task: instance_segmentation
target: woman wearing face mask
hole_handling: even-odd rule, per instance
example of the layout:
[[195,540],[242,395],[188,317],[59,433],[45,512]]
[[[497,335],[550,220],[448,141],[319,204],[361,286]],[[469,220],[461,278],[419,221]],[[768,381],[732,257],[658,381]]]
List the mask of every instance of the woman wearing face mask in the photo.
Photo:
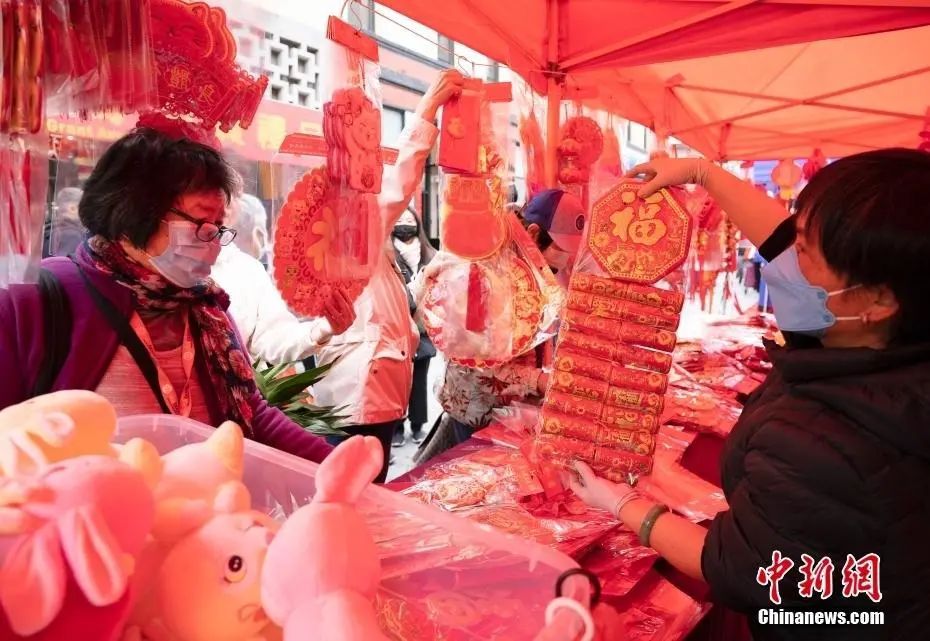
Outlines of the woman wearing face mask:
[[[705,161],[658,159],[633,170],[650,178],[642,191],[645,196],[665,186],[687,183],[703,184],[769,263],[762,273],[787,347],[767,346],[774,368],[766,383],[750,398],[727,443],[722,466],[723,487],[730,506],[706,530],[637,495],[633,488],[606,483],[581,462],[572,488],[589,503],[608,509],[682,572],[707,581],[717,601],[748,615],[754,639],[922,639],[930,623],[926,581],[930,574],[928,499],[930,472],[930,302],[925,283],[930,264],[930,154],[892,148],[848,157],[820,170],[800,195],[795,218],[750,186]],[[770,609],[809,611],[883,611],[884,626],[844,627],[765,625]],[[804,562],[819,566],[832,578],[833,596],[805,598],[799,594]],[[770,595],[773,554],[792,561],[780,586],[781,604],[773,604]],[[843,596],[852,576],[869,596]]]
[[[415,278],[432,260],[436,253],[423,230],[415,213],[409,207],[395,224],[392,234],[392,240],[395,252],[395,260],[408,290],[408,297],[411,314],[415,316],[416,304],[410,289]],[[419,343],[414,359],[413,378],[407,418],[410,424],[412,440],[416,443],[421,443],[424,437],[422,429],[427,420],[428,392],[428,373],[431,359],[437,354],[436,350],[426,333],[424,326],[418,323],[419,335]],[[404,426],[400,425],[395,431],[392,443],[394,447],[402,447],[405,443]]]
[[66,389],[91,389],[110,399],[120,416],[148,413],[172,413],[216,425],[227,419],[237,421],[250,438],[311,460],[321,461],[331,448],[266,404],[257,390],[249,359],[226,312],[228,297],[208,277],[222,245],[230,243],[237,233],[221,224],[234,184],[233,172],[217,151],[186,139],[175,139],[150,129],[139,129],[114,143],[100,159],[87,182],[79,208],[80,219],[91,237],[70,257],[44,260],[43,285],[21,285],[0,292],[0,408],[19,403],[37,394]]

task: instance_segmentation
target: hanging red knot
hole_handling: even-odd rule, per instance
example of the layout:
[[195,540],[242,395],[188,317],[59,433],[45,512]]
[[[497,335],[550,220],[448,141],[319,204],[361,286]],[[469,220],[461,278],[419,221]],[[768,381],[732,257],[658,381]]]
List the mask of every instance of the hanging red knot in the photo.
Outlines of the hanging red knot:
[[812,156],[806,161],[802,168],[802,173],[805,180],[809,182],[816,173],[826,166],[827,162],[826,158],[820,149],[815,149]]

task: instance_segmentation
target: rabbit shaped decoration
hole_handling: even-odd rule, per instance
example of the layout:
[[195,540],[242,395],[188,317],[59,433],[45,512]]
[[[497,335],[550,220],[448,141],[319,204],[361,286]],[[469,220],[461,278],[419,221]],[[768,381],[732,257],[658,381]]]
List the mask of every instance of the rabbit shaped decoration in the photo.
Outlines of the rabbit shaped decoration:
[[382,449],[377,438],[356,436],[343,443],[322,463],[316,477],[316,493],[312,502],[295,512],[283,525],[270,545],[263,569],[261,584],[262,604],[270,619],[283,628],[283,641],[388,641],[378,627],[373,600],[380,582],[381,567],[377,547],[364,519],[355,507],[359,497],[380,471],[383,459]]

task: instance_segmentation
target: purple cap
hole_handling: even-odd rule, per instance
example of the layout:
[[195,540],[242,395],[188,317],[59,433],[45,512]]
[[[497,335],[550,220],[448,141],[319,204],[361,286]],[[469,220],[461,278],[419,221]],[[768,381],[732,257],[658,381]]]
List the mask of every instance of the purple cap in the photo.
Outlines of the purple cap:
[[561,249],[573,255],[577,254],[580,246],[586,221],[586,214],[580,201],[574,196],[560,189],[551,189],[539,193],[530,200],[523,212],[523,218],[529,223],[534,223],[549,233],[556,245]]

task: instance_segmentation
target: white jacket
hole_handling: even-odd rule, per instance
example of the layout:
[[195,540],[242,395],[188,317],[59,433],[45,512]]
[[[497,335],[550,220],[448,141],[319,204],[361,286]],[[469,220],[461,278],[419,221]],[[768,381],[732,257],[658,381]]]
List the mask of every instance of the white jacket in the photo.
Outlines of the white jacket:
[[355,302],[356,320],[346,333],[331,339],[329,343],[321,348],[316,358],[322,364],[337,361],[325,378],[313,388],[317,404],[344,407],[349,424],[360,425],[383,423],[406,417],[412,381],[413,358],[419,342],[419,334],[411,316],[403,280],[394,263],[394,251],[389,241],[395,223],[405,210],[423,175],[426,160],[438,134],[437,127],[415,116],[401,136],[397,162],[393,167],[386,166],[379,203],[384,254],[367,286]]
[[242,251],[234,243],[223,247],[211,274],[216,283],[230,295],[230,313],[254,361],[260,359],[274,365],[300,360],[316,354],[320,345],[330,339],[332,332],[329,322],[324,318],[302,321],[290,312],[274,284],[272,278],[260,261]]

